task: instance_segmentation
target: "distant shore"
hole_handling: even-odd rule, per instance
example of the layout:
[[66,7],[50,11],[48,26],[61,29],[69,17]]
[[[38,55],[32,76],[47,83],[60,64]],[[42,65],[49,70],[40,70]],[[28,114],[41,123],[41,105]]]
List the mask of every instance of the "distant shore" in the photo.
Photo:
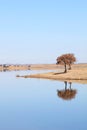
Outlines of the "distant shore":
[[11,65],[7,64],[1,64],[0,66],[0,70],[1,72],[6,71],[14,71],[25,70],[29,70],[30,69],[30,65],[26,65],[18,64],[9,64]]
[[19,70],[17,71],[22,70],[55,70],[59,68],[59,67],[62,68],[62,66],[58,66],[55,64],[9,64],[11,65],[7,64],[1,64],[0,67],[0,71],[15,71]]
[[44,70],[48,69],[47,70],[49,69],[51,72],[47,73],[34,74],[30,75],[20,76],[17,77],[30,78],[40,78],[45,79],[58,80],[63,81],[74,82],[87,84],[87,64],[78,64],[72,65],[72,70],[68,70],[68,71],[67,73],[63,73],[64,71],[64,67],[59,65],[60,66],[56,65],[52,65],[53,64],[49,65],[35,65],[31,66],[31,70],[36,70],[34,69],[39,70],[41,69]]

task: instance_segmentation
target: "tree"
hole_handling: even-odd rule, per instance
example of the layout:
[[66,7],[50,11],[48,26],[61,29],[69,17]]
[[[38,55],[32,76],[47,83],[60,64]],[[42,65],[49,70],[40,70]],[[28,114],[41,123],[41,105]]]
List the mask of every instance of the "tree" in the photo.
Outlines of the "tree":
[[69,69],[71,69],[71,65],[76,61],[76,59],[74,55],[75,54],[67,53],[69,54],[64,54],[58,57],[57,60],[57,64],[61,64],[64,65],[65,69],[64,73],[65,72],[66,74],[67,70],[67,64],[69,67]]
[[76,63],[76,56],[75,58],[74,54],[69,54],[71,53],[67,54],[68,63],[69,67],[69,70],[71,70],[71,66],[75,61]]

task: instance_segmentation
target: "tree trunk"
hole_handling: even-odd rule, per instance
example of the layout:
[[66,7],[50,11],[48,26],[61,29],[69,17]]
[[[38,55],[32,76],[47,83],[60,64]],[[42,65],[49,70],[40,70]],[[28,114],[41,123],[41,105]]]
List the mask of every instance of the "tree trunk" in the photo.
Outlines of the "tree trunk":
[[71,64],[69,64],[69,70],[71,70]]
[[65,83],[65,90],[67,90],[67,81],[63,82]]
[[67,69],[66,64],[64,65],[65,69],[64,73],[68,72],[67,71]]
[[71,90],[71,86],[72,84],[73,83],[69,82],[70,86],[70,90]]

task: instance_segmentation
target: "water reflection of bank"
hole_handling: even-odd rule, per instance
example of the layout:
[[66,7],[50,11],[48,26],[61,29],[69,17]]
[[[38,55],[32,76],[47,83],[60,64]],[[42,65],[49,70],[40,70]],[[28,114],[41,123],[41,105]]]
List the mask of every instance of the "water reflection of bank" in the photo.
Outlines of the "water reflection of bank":
[[[62,90],[57,90],[57,93],[58,97],[62,98],[64,100],[70,100],[74,98],[75,98],[77,91],[76,89],[72,89],[71,85],[72,87],[72,83],[70,81],[69,83],[68,82],[65,81],[64,84],[65,84],[65,88]],[[69,84],[69,86],[68,88],[68,84]]]

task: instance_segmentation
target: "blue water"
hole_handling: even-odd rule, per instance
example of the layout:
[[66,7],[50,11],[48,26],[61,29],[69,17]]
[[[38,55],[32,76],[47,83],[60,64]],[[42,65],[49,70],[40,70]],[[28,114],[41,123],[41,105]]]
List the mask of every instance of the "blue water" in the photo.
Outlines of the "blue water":
[[[51,80],[33,79],[16,78],[17,73],[21,75],[25,74],[33,73],[29,71],[25,72],[21,71],[19,72],[0,72],[0,130],[87,130],[87,83],[86,85],[80,84],[72,84],[71,88],[76,91],[75,97],[70,100],[65,100],[62,98],[58,96],[58,91],[56,90],[61,90],[65,89],[65,85],[64,82],[54,81]],[[67,84],[67,88],[69,88],[69,84]]]

